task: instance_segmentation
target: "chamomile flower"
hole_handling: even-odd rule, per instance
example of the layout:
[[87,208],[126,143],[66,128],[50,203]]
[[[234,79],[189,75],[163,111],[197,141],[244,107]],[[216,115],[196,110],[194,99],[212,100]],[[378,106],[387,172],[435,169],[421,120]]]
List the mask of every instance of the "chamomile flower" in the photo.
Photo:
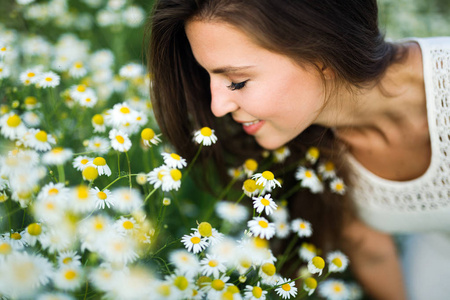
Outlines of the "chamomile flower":
[[315,256],[309,261],[307,266],[308,270],[311,274],[319,274],[319,276],[321,275],[323,270],[325,266],[325,262],[322,257],[318,256]]
[[83,95],[81,96],[77,99],[75,100],[83,107],[93,107],[98,102],[98,98],[96,94],[93,92],[87,92]]
[[249,213],[247,209],[242,205],[227,201],[221,201],[216,204],[215,210],[218,216],[223,219],[233,224],[237,224],[242,222],[248,218]]
[[46,292],[36,296],[36,300],[76,300],[72,296],[61,292],[56,292]]
[[180,170],[176,169],[171,169],[169,168],[166,174],[164,174],[162,185],[162,190],[165,191],[177,190],[180,188],[181,184],[182,174]]
[[308,291],[308,296],[309,296],[314,292],[317,287],[317,283],[316,279],[312,277],[309,277],[303,280],[303,288],[307,293]]
[[299,251],[299,256],[303,261],[308,262],[314,258],[318,253],[317,248],[312,244],[304,242],[304,243],[301,244]]
[[73,152],[71,149],[59,147],[56,147],[51,150],[47,152],[42,156],[42,160],[44,164],[51,165],[62,165],[72,158]]
[[133,188],[131,189],[128,187],[121,187],[111,191],[114,197],[115,203],[115,210],[125,213],[129,213],[137,210],[142,207],[143,201],[141,193],[137,190]]
[[96,204],[95,199],[90,193],[89,187],[86,185],[82,184],[72,188],[71,193],[71,195],[69,205],[71,209],[75,212],[80,213],[86,213],[91,211],[94,210]]
[[238,168],[229,168],[227,172],[228,175],[232,178],[238,180],[236,179],[240,179],[244,178],[244,176],[243,169],[240,167],[236,167]]
[[53,282],[57,288],[68,291],[73,291],[80,287],[84,280],[83,271],[80,266],[64,266],[59,269],[55,271],[53,278]]
[[187,164],[186,160],[177,154],[175,153],[171,153],[163,152],[162,154],[164,161],[165,164],[170,168],[174,168],[181,169],[187,166]]
[[193,252],[195,254],[203,251],[209,245],[205,238],[201,237],[200,233],[196,232],[195,232],[188,235],[184,235],[181,240],[185,247],[189,252]]
[[330,188],[333,192],[341,195],[345,194],[346,188],[346,187],[342,179],[340,178],[334,178],[330,183]]
[[248,159],[244,162],[243,166],[244,172],[248,175],[246,176],[251,177],[256,171],[258,167],[258,163],[253,159]]
[[124,10],[122,15],[124,23],[129,27],[133,27],[134,28],[138,27],[142,24],[145,19],[146,14],[144,10],[140,7],[135,5],[130,5],[132,6],[129,6]]
[[144,69],[142,65],[134,63],[128,63],[120,68],[119,73],[120,76],[124,78],[130,79],[135,78],[142,75],[144,73]]
[[138,255],[136,252],[136,243],[134,239],[127,235],[124,236],[120,235],[109,234],[111,235],[106,235],[104,239],[102,239],[102,246],[98,250],[100,255],[102,255],[106,261],[113,263],[126,264],[133,262],[140,257]]
[[0,118],[0,123],[1,129],[0,133],[5,137],[12,140],[16,139],[21,137],[26,133],[27,129],[20,117],[20,116],[13,112],[11,112],[4,115]]
[[5,64],[2,62],[0,62],[0,79],[8,78],[9,77],[11,73],[9,67]]
[[83,169],[82,174],[83,180],[87,180],[91,182],[98,178],[99,174],[98,173],[97,168],[92,165],[90,165]]
[[31,128],[23,137],[24,143],[25,145],[38,151],[47,151],[51,149],[52,148],[51,144],[56,144],[56,142],[53,136],[45,131],[37,129]]
[[155,189],[159,188],[163,183],[163,179],[166,174],[168,174],[168,173],[170,169],[166,165],[162,165],[162,166],[156,168],[151,171],[147,174],[147,176],[149,183],[153,185]]
[[312,234],[312,230],[311,223],[307,221],[300,218],[298,218],[291,221],[291,227],[292,231],[297,233],[299,237],[310,237]]
[[90,251],[97,251],[97,246],[99,242],[103,241],[104,237],[109,233],[113,227],[113,220],[108,216],[103,214],[99,214],[88,218],[80,222],[77,228],[80,237],[81,245],[81,249],[83,252],[86,248]]
[[51,71],[47,71],[49,72],[45,72],[40,75],[37,81],[37,84],[42,88],[53,88],[59,85],[60,83],[60,76],[55,73]]
[[3,234],[1,237],[2,239],[7,240],[14,250],[20,250],[29,245],[24,237],[25,231],[17,232],[16,232],[12,230],[11,231],[10,233]]
[[30,246],[34,246],[36,243],[39,237],[42,233],[43,229],[42,230],[42,225],[39,223],[30,223],[25,230],[24,237],[24,238]]
[[197,143],[202,145],[205,146],[209,146],[215,143],[216,143],[217,139],[216,135],[214,134],[214,130],[208,127],[204,127],[194,133],[194,139]]
[[90,151],[95,152],[101,155],[106,154],[111,146],[111,145],[108,139],[101,137],[97,136],[93,136],[89,141],[88,139],[88,144],[86,148],[86,150],[90,152]]
[[169,261],[174,264],[175,268],[177,268],[181,273],[186,274],[189,276],[193,276],[197,274],[199,270],[200,266],[199,260],[198,260],[197,256],[183,249],[179,249],[179,250],[172,251],[169,256]]
[[121,215],[120,219],[116,220],[114,226],[116,230],[119,234],[125,235],[129,235],[134,233],[139,227],[139,225],[133,217],[127,218]]
[[105,115],[105,121],[107,125],[111,126],[116,128],[122,126],[136,123],[137,113],[138,112],[133,109],[126,103],[118,103],[113,106],[113,108],[108,110]]
[[161,141],[160,137],[159,139],[160,134],[158,135],[156,135],[152,128],[144,128],[141,132],[141,137],[142,141],[145,146],[150,147],[153,145],[158,145]]
[[111,170],[107,164],[105,159],[102,157],[96,157],[92,162],[95,167],[97,168],[99,175],[103,175],[104,174],[108,176],[109,176],[112,174]]
[[342,280],[332,279],[328,279],[320,283],[318,289],[319,295],[329,300],[340,300],[349,299],[350,295],[350,292],[347,286]]
[[277,283],[277,285],[281,285],[281,286],[275,289],[275,292],[284,299],[289,299],[297,296],[297,289],[295,286],[295,282],[290,280],[290,279],[285,278],[281,278]]
[[346,255],[339,251],[335,251],[328,254],[326,259],[327,259],[328,266],[329,272],[341,272],[345,271],[348,265],[348,259]]
[[74,78],[80,78],[86,75],[88,71],[85,65],[82,61],[77,61],[73,63],[69,69],[69,75]]
[[274,264],[270,262],[265,262],[260,266],[258,274],[261,278],[262,279],[262,283],[274,286],[279,279],[279,277],[276,273],[276,268]]
[[309,188],[312,193],[321,193],[323,190],[323,184],[316,174],[314,170],[313,169],[309,169],[302,166],[297,169],[295,176],[297,180],[301,180],[300,184],[302,187]]
[[258,185],[257,185],[255,180],[251,179],[248,179],[244,181],[242,188],[243,192],[249,197],[252,197],[258,194],[259,192]]
[[227,283],[230,278],[230,277],[223,275],[219,278],[215,279],[210,282],[205,282],[201,290],[207,293],[207,299],[220,299],[221,294],[225,291],[226,291],[227,287],[232,284]]
[[35,67],[33,68],[27,69],[20,73],[19,78],[19,79],[24,85],[28,85],[37,83],[41,73],[41,68],[39,67]]
[[271,197],[271,194],[266,194],[265,196],[255,197],[253,197],[253,207],[255,208],[256,212],[260,214],[264,211],[268,215],[272,214],[273,212],[277,207],[277,206]]
[[330,161],[325,161],[327,162],[320,163],[318,167],[318,171],[322,176],[325,179],[330,179],[335,177],[336,176],[335,167],[334,163]]
[[288,223],[284,221],[275,221],[276,235],[279,238],[287,238],[290,232],[290,227]]
[[92,166],[93,164],[93,158],[91,157],[86,156],[82,155],[75,158],[72,164],[75,169],[79,171],[83,171],[87,166]]
[[58,201],[64,201],[68,199],[68,195],[69,189],[65,187],[63,183],[55,183],[51,182],[44,186],[43,186],[37,197],[37,200],[50,199]]
[[262,217],[254,217],[252,220],[248,221],[247,225],[254,236],[257,236],[264,239],[269,239],[273,237],[275,233],[275,224],[271,223],[266,219]]
[[271,189],[275,188],[276,186],[281,187],[281,186],[280,182],[276,179],[275,180],[274,174],[270,171],[265,171],[261,173],[258,173],[252,176],[252,179],[256,179],[256,183],[257,185],[260,184],[265,188],[267,187]]
[[258,282],[256,286],[246,285],[246,287],[244,291],[244,299],[247,300],[265,300],[266,298],[266,294],[269,292],[261,289],[263,288],[260,287],[260,282]]
[[79,85],[74,85],[70,87],[69,92],[70,97],[75,100],[77,101],[83,97],[89,94],[95,93],[93,89],[84,84],[77,84]]
[[41,117],[36,113],[31,111],[27,111],[21,116],[25,125],[31,127],[38,127],[41,123]]
[[[0,266],[3,261],[4,263],[5,258],[9,255],[15,252],[9,240],[5,239],[0,239]],[[0,276],[1,278],[1,273]]]
[[211,276],[211,274],[214,278],[218,278],[220,275],[220,273],[225,273],[227,269],[228,268],[224,265],[224,261],[222,260],[218,257],[214,255],[212,255],[206,254],[206,257],[201,260],[200,263],[201,268],[200,270],[203,275],[207,276]]
[[306,159],[312,164],[316,164],[315,163],[318,159],[320,155],[320,152],[318,148],[314,147],[310,147],[307,151],[306,155]]
[[94,132],[99,132],[101,133],[106,131],[106,127],[105,125],[103,116],[100,114],[96,114],[92,117],[91,121],[92,125],[94,128]]
[[192,278],[183,274],[176,272],[176,273],[165,277],[165,280],[175,287],[179,296],[180,299],[184,299],[190,296],[192,288],[194,287],[193,285]]
[[286,158],[290,156],[291,153],[288,147],[287,146],[283,146],[273,151],[274,158],[276,163],[283,163],[286,159]]
[[95,200],[95,207],[98,209],[104,209],[105,207],[110,208],[110,207],[115,205],[114,197],[113,197],[111,192],[107,189],[104,189],[102,192],[98,187],[94,187],[94,188],[90,190],[91,195]]
[[63,251],[58,254],[58,255],[57,259],[59,267],[69,267],[74,266],[72,267],[77,267],[81,266],[81,256],[76,253],[78,252],[74,251]]
[[112,129],[109,133],[109,136],[111,143],[112,148],[120,152],[126,152],[130,149],[132,144],[130,138],[129,140],[128,134],[122,132],[116,129]]

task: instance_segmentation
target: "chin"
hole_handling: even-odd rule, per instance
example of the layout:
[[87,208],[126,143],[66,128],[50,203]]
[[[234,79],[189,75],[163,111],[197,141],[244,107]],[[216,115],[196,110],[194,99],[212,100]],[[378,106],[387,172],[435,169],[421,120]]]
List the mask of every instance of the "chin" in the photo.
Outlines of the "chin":
[[256,138],[256,142],[263,148],[267,150],[275,150],[285,145],[288,141],[284,141],[275,139],[260,139]]

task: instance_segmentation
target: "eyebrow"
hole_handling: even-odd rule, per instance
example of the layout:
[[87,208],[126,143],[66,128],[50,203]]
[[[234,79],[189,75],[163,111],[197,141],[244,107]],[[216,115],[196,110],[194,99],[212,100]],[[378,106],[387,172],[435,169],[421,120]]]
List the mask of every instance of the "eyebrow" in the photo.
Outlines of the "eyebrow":
[[253,68],[253,66],[246,66],[238,67],[224,66],[226,67],[222,67],[214,69],[212,71],[213,74],[233,73],[237,72],[251,68]]

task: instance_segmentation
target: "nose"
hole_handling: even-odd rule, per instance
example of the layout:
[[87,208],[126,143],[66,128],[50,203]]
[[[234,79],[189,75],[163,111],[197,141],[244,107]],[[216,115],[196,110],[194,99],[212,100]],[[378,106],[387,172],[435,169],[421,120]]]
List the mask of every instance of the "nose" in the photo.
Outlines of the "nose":
[[233,112],[239,109],[239,106],[233,98],[233,91],[229,90],[225,84],[219,80],[219,82],[215,82],[211,80],[210,88],[211,92],[211,110],[213,114],[217,117],[223,117],[228,113]]

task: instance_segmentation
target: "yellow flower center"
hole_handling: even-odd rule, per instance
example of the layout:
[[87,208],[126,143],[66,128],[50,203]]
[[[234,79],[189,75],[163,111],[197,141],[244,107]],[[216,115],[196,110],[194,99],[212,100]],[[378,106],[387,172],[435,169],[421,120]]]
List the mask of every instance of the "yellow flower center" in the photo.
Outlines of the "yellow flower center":
[[89,188],[85,185],[81,185],[76,188],[77,189],[77,193],[78,199],[85,200],[89,197]]
[[201,240],[199,237],[195,236],[190,239],[190,241],[194,244],[199,244]]
[[97,114],[93,116],[92,121],[95,124],[99,125],[103,125],[104,123],[104,119],[102,115],[101,114]]
[[261,200],[261,204],[265,206],[269,206],[270,205],[270,201],[265,198],[262,198]]
[[259,287],[258,286],[254,286],[252,290],[252,295],[256,298],[260,298],[262,295],[263,290]]
[[127,107],[122,107],[120,110],[121,113],[125,114],[129,114],[130,113],[130,109]]
[[6,47],[2,47],[0,50],[0,51],[4,52],[8,49]]
[[53,79],[51,77],[47,77],[44,79],[48,82],[51,82]]
[[43,142],[47,142],[48,138],[47,133],[44,131],[41,130],[39,131],[35,134],[35,137],[38,141]]
[[254,243],[255,247],[260,248],[268,248],[268,241],[264,239],[257,237],[254,238]]
[[171,159],[172,158],[179,161],[181,160],[181,158],[178,154],[172,153],[170,155]]
[[102,222],[100,220],[96,220],[98,221],[95,221],[94,225],[94,229],[98,231],[103,230],[104,227]]
[[247,159],[244,164],[244,166],[247,170],[252,171],[256,171],[257,167],[258,167],[258,163],[253,159]]
[[313,176],[312,172],[308,170],[306,171],[305,172],[305,177],[308,178],[312,178]]
[[261,268],[261,269],[265,274],[269,276],[273,276],[276,272],[276,267],[271,263],[264,263]]
[[323,269],[325,266],[325,262],[321,257],[317,256],[315,256],[312,260],[313,265],[317,268],[319,269]]
[[35,223],[31,223],[33,224],[28,225],[27,230],[29,234],[33,236],[37,236],[41,234],[42,230],[42,228],[39,224]]
[[211,286],[214,289],[218,291],[220,291],[224,289],[225,285],[225,283],[223,281],[219,279],[216,279],[212,281]]
[[344,189],[344,185],[342,183],[338,183],[335,185],[335,189],[338,191],[342,191]]
[[239,293],[240,292],[237,286],[233,285],[231,285],[227,287],[227,291],[232,293],[233,294]]
[[170,294],[170,286],[167,284],[163,284],[159,286],[158,287],[158,293],[163,296],[169,296]]
[[130,230],[134,228],[134,226],[133,222],[132,222],[128,220],[124,221],[122,225],[123,225],[123,226],[126,230]]
[[212,130],[208,127],[203,127],[200,131],[201,135],[206,136],[204,137],[208,137],[212,135]]
[[164,172],[162,170],[158,172],[157,176],[160,181],[162,181],[162,180],[164,176]]
[[49,210],[54,210],[55,208],[54,204],[50,202],[46,204],[46,208]]
[[317,285],[317,281],[313,278],[311,277],[304,279],[304,283],[306,286],[307,287],[312,290],[315,289],[316,289]]
[[23,237],[18,233],[12,233],[11,236],[12,239],[17,240],[19,240]]
[[107,194],[105,192],[101,191],[100,190],[97,194],[97,197],[102,200],[106,200],[107,198]]
[[243,259],[239,262],[241,266],[245,269],[247,269],[251,267],[252,265],[252,261],[248,259]]
[[184,290],[188,287],[189,283],[185,276],[179,276],[175,278],[174,282],[174,286],[175,286],[180,290]]
[[232,293],[229,291],[224,291],[226,292],[222,293],[221,298],[221,300],[233,300],[234,298],[233,293]]
[[64,149],[61,147],[57,147],[53,149],[52,150],[51,152],[55,154],[59,154],[59,153],[63,152]]
[[212,235],[212,227],[210,223],[207,222],[203,222],[199,224],[198,228],[199,232],[202,236],[209,237]]
[[87,159],[83,159],[79,162],[84,165],[88,163],[90,161]]
[[[35,105],[37,104],[37,100],[36,98],[32,96],[29,96],[25,98],[24,103],[27,105]],[[33,75],[32,76],[28,75],[29,77],[33,77],[34,75],[34,73],[28,73]]]
[[320,153],[318,149],[319,148],[313,147],[311,147],[308,151],[308,155],[315,159],[317,159],[319,157],[319,153]]
[[90,99],[89,97],[84,100],[87,102],[91,102],[91,97]]
[[72,280],[76,278],[77,274],[74,270],[68,270],[64,273],[64,277],[68,280]]
[[332,263],[338,267],[339,268],[343,267],[342,266],[342,260],[339,258],[337,257],[333,259],[332,262]]
[[12,252],[12,248],[9,244],[5,242],[6,243],[1,243],[0,246],[0,254],[2,255],[6,255],[11,253]]
[[141,133],[141,137],[143,140],[147,140],[148,141],[154,138],[155,134],[153,130],[149,128],[144,128],[146,129],[143,129]]
[[95,142],[94,145],[94,147],[99,148],[101,145],[101,143],[97,142]]
[[337,284],[335,284],[332,289],[334,290],[334,292],[338,293],[342,291],[342,286]]
[[9,127],[16,127],[20,125],[21,121],[20,117],[18,115],[14,114],[10,116],[7,120],[7,122],[6,122]]
[[78,85],[76,90],[79,92],[85,92],[86,90],[86,86],[82,84],[80,85]]
[[220,263],[216,260],[210,260],[208,263],[209,266],[212,267],[217,267],[219,264]]
[[83,68],[83,63],[81,62],[76,62],[75,64],[74,62],[74,67],[78,69]]
[[87,180],[92,181],[98,178],[98,172],[96,168],[92,166],[87,166],[82,172],[83,177]]
[[48,195],[57,195],[59,192],[60,191],[56,188],[52,188],[48,191]]
[[327,162],[324,167],[326,171],[328,171],[329,172],[334,170],[334,163],[332,162]]
[[116,139],[120,144],[122,144],[126,141],[125,140],[122,136],[118,135],[117,134]]
[[68,264],[72,262],[74,260],[70,257],[67,257],[62,260],[63,264]]
[[100,157],[96,157],[93,161],[93,164],[98,166],[102,166],[106,165],[106,160],[104,158]]
[[269,226],[268,222],[264,221],[265,220],[260,220],[258,223],[260,227],[265,228],[267,228]]
[[245,190],[250,193],[253,193],[257,188],[256,181],[252,179],[248,179],[246,180],[245,180],[243,185]]
[[272,172],[268,171],[264,171],[262,174],[262,177],[266,179],[267,180],[273,180],[274,178],[274,174]]
[[290,284],[286,283],[281,286],[284,291],[290,291],[291,289],[291,288]]
[[175,181],[177,181],[181,180],[182,176],[181,170],[180,172],[178,169],[174,169],[170,171],[170,174],[172,178]]
[[302,229],[306,229],[306,224],[302,222],[301,222],[299,226],[301,230]]

